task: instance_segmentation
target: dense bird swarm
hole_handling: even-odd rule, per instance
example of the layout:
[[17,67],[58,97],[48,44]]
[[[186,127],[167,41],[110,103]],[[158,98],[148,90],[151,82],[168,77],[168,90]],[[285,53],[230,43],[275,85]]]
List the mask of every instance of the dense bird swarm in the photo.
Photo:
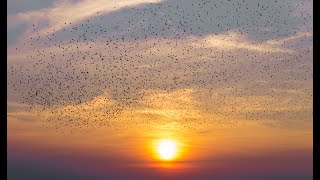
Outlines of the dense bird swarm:
[[[127,117],[123,127],[143,122],[136,120],[137,116],[147,124],[161,118],[147,111],[164,102],[168,106],[173,103],[175,109],[183,109],[182,114],[166,112],[166,116],[172,116],[182,126],[193,127],[223,123],[233,124],[239,120],[253,120],[267,119],[290,123],[290,119],[311,120],[310,108],[312,93],[311,87],[312,73],[312,37],[308,33],[312,17],[308,12],[292,15],[301,3],[296,5],[289,1],[190,1],[174,0],[123,8],[106,14],[100,11],[93,17],[76,24],[64,21],[64,26],[58,30],[54,29],[47,32],[40,31],[46,24],[32,24],[33,36],[25,39],[24,48],[33,50],[26,57],[26,61],[18,65],[9,67],[10,88],[19,96],[21,100],[36,117],[46,122],[54,124],[57,128],[65,126],[77,128],[93,125],[114,127],[116,121],[121,121],[121,114],[139,107],[140,113]],[[181,94],[188,94],[193,97],[187,100],[182,98]],[[210,114],[204,118],[194,119],[196,115]],[[286,110],[286,106],[299,107],[295,110]],[[16,54],[21,51],[17,47]]]

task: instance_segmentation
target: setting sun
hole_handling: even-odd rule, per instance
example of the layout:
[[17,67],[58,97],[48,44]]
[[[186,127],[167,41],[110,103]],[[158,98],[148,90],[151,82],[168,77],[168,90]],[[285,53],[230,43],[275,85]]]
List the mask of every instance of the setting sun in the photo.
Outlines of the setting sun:
[[157,151],[160,157],[165,160],[170,160],[174,158],[176,154],[176,151],[177,147],[176,142],[175,142],[171,140],[160,140],[157,146]]
[[6,132],[7,173],[0,173],[0,179],[27,179],[36,180],[57,179],[61,180],[94,179],[130,180],[137,179],[149,179],[153,180],[172,179],[192,180],[205,179],[231,180],[246,179],[262,179],[266,180],[283,179],[313,179],[313,173],[318,171],[313,168],[314,143],[313,138],[314,121],[313,96],[314,79],[313,54],[313,0],[197,0],[7,0],[7,63],[1,66],[8,75],[1,91],[6,91],[6,113],[1,114],[0,124],[4,122],[2,133]]

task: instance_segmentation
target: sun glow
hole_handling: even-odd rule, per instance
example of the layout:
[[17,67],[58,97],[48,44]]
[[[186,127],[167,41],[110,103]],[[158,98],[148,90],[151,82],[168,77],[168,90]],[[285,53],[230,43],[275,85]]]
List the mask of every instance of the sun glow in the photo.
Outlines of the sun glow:
[[175,141],[171,140],[170,140],[164,139],[166,140],[160,140],[157,146],[157,151],[160,157],[165,160],[169,160],[173,159],[176,155],[177,149],[177,145]]

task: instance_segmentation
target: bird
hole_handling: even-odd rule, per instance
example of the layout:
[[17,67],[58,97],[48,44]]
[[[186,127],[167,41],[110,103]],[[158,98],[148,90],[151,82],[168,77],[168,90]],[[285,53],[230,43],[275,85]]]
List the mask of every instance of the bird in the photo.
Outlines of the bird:
[[[28,106],[27,110],[42,118],[44,124],[54,125],[58,129],[69,127],[73,132],[82,128],[98,126],[117,129],[125,113],[139,108],[138,115],[128,115],[122,128],[141,125],[149,126],[162,123],[168,126],[176,122],[182,127],[191,129],[239,124],[243,125],[247,122],[265,120],[279,124],[286,123],[288,119],[306,119],[311,118],[311,113],[305,113],[304,108],[311,106],[312,92],[310,84],[312,77],[312,51],[308,46],[313,40],[306,34],[298,34],[300,25],[310,23],[311,15],[306,13],[303,17],[290,15],[295,7],[290,2],[268,1],[210,1],[206,0],[192,1],[173,0],[124,8],[106,14],[99,12],[85,20],[78,22],[61,22],[64,26],[59,30],[54,29],[39,35],[41,28],[37,23],[32,25],[34,34],[25,40],[25,48],[31,49],[32,53],[25,57],[29,61],[10,67],[9,85],[24,104]],[[181,113],[157,113],[157,108],[161,109],[161,102]],[[300,107],[299,111],[288,110],[283,107]],[[298,37],[301,41],[295,41],[287,37]],[[163,121],[161,116],[168,118],[171,122]]]

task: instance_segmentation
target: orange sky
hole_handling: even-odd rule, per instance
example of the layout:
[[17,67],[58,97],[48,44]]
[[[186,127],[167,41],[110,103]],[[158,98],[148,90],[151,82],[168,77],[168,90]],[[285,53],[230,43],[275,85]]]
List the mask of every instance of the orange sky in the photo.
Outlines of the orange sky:
[[[312,1],[287,1],[275,2],[263,1],[234,3],[230,1],[218,3],[213,1],[197,3],[193,1],[131,0],[120,1],[112,0],[85,0],[77,1],[65,0],[31,1],[27,4],[16,0],[10,0],[8,7],[8,49],[8,157],[10,174],[28,173],[33,174],[33,169],[42,169],[44,175],[70,173],[74,175],[127,178],[126,173],[139,177],[153,177],[190,179],[200,177],[250,175],[259,177],[268,174],[272,176],[312,176],[312,128],[313,64]],[[177,142],[177,153],[172,160],[164,161],[157,151],[157,142],[162,139],[170,139]],[[82,42],[80,34],[90,31]]]

